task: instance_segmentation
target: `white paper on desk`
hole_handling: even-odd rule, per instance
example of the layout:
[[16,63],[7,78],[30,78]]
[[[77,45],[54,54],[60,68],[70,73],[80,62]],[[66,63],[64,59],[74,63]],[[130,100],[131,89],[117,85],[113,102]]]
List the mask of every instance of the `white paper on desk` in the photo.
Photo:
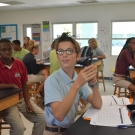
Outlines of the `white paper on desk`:
[[[95,116],[94,114],[94,118],[93,116],[90,122],[91,125],[95,125],[106,126],[117,127],[119,125],[125,125],[132,124],[132,123],[128,115],[128,111],[127,111],[126,107],[114,106],[116,107],[103,106],[98,113],[97,112]],[[119,111],[119,107],[121,110],[122,118],[123,122],[121,122],[120,112]]]
[[50,63],[49,62],[45,62],[44,65],[50,65]]
[[[114,95],[109,95],[109,96],[102,96],[102,104],[103,104],[103,106],[107,106],[107,105],[110,106],[110,105],[128,105],[128,104],[131,104],[128,98],[122,97],[119,98],[117,96]],[[115,101],[117,101],[115,102]],[[117,103],[116,103],[117,102]]]
[[[92,60],[98,60],[98,58],[92,58]],[[91,58],[88,59],[91,60]]]
[[97,109],[92,106],[90,106],[88,110],[84,113],[83,117],[89,118],[93,118],[98,112],[99,111],[101,110],[99,109]]

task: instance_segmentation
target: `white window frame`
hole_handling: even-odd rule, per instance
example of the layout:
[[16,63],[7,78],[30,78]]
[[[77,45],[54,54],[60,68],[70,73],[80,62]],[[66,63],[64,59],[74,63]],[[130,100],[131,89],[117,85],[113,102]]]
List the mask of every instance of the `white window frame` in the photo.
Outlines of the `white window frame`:
[[[96,38],[97,40],[98,36],[98,22],[96,21],[92,22],[71,22],[57,23],[52,23],[52,39],[54,40],[55,39],[54,36],[54,32],[53,25],[58,24],[72,24],[72,35],[70,35],[74,37],[72,38],[75,38],[77,41],[82,40],[87,40],[87,41],[91,38]],[[78,24],[79,23],[97,23],[97,37],[81,38],[77,38],[76,35],[77,35],[76,30],[76,24]],[[61,34],[62,34],[62,33],[61,32]],[[88,46],[88,43],[87,44]]]
[[[114,38],[113,37],[113,23],[121,23],[130,22],[134,22],[135,24],[135,21],[131,20],[132,21],[112,21],[111,24],[112,31],[111,32],[111,56],[118,56],[120,54],[116,54],[116,55],[112,52],[113,50],[113,45],[112,44],[113,40],[123,40],[124,41],[123,44],[124,45],[126,41],[129,37],[125,38],[116,38],[118,37]],[[127,34],[128,34],[128,33],[127,32]],[[131,35],[131,37],[132,37],[132,36]],[[121,47],[121,49],[122,49],[122,48]]]

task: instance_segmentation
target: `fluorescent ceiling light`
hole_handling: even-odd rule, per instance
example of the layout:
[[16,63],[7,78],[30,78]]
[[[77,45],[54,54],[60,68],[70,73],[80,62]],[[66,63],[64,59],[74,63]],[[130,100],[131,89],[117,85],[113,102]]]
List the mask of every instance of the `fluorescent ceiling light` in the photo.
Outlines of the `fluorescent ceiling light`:
[[0,6],[9,6],[11,4],[0,3]]

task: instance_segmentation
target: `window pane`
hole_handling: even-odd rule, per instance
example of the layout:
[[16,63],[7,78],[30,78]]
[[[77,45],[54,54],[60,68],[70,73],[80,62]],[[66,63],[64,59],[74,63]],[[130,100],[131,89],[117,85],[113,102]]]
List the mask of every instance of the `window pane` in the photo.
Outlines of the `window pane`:
[[119,55],[120,52],[124,45],[126,41],[127,40],[112,40],[112,55]]
[[28,38],[29,36],[31,40],[32,38],[32,32],[31,27],[28,27],[26,30],[26,34]]
[[71,37],[73,35],[72,32],[73,31],[72,28],[72,24],[53,24],[53,39],[54,39],[58,37],[64,32],[70,32]]
[[77,23],[76,26],[76,37],[79,38],[97,38],[97,23]]
[[81,48],[85,46],[88,46],[88,40],[77,40],[77,41],[79,44]]
[[112,25],[112,38],[126,38],[135,37],[135,22],[113,22]]

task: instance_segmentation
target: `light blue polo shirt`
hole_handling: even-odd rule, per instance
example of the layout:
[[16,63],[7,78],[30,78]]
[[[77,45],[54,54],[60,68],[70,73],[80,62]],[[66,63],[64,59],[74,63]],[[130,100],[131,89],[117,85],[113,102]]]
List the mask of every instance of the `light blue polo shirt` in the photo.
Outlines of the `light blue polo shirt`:
[[77,112],[79,97],[84,98],[82,99],[86,100],[88,96],[92,93],[92,89],[91,91],[87,83],[86,84],[82,86],[75,99],[74,103],[71,108],[67,115],[63,120],[64,121],[58,121],[54,116],[51,108],[50,103],[54,102],[59,101],[61,102],[67,94],[75,80],[76,80],[77,76],[78,76],[76,72],[74,71],[73,79],[72,79],[64,72],[62,68],[61,68],[56,72],[54,73],[50,76],[49,76],[45,82],[45,87],[44,85],[45,91],[45,95],[44,99],[46,107],[45,108],[45,117],[47,124],[51,126],[52,125],[56,125],[65,128],[67,128],[73,124],[76,116]]

